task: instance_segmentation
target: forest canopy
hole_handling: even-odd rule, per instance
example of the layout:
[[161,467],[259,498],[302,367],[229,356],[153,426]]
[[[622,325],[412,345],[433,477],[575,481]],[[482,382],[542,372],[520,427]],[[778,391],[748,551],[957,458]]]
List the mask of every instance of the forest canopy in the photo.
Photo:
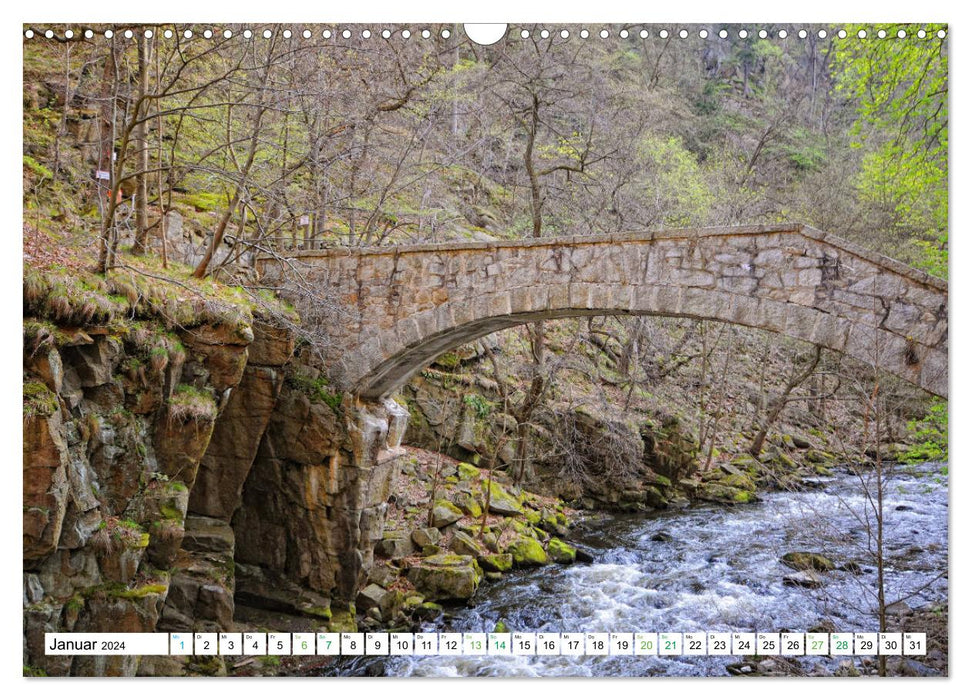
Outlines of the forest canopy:
[[790,27],[764,26],[766,36],[734,26],[692,26],[686,37],[651,25],[588,27],[589,38],[517,25],[493,47],[473,44],[458,26],[411,27],[131,26],[65,29],[31,28],[24,42],[24,205],[27,224],[65,237],[64,244],[96,251],[102,271],[112,265],[118,252],[158,249],[167,214],[177,212],[192,253],[182,256],[202,277],[248,253],[280,246],[373,245],[406,242],[591,234],[660,228],[801,221],[946,277],[947,264],[948,52],[943,25],[859,27]]

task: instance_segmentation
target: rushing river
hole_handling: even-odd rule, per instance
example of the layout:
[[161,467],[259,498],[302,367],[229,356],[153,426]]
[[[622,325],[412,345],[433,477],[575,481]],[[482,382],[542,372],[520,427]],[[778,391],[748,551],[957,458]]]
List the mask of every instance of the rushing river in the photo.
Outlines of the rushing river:
[[[766,494],[758,504],[734,508],[707,504],[645,516],[622,515],[592,518],[575,527],[570,538],[594,556],[593,564],[517,571],[494,583],[484,582],[470,607],[453,610],[451,619],[425,625],[423,631],[492,632],[500,619],[513,631],[584,632],[615,632],[802,631],[830,619],[838,631],[875,631],[878,627],[874,613],[876,572],[867,548],[872,545],[866,525],[867,499],[858,476],[842,472],[837,476],[817,479],[806,491]],[[947,599],[948,491],[942,465],[928,464],[913,470],[897,471],[884,488],[888,602],[918,591],[905,602],[913,608]],[[454,657],[440,656],[385,659],[345,659],[327,672],[343,675],[378,674],[393,676],[577,676],[726,675],[726,665],[738,657]],[[863,566],[854,573],[839,571],[823,574],[825,585],[817,589],[787,586],[782,579],[793,572],[781,564],[778,557],[789,551],[822,552],[840,566],[854,561]]]

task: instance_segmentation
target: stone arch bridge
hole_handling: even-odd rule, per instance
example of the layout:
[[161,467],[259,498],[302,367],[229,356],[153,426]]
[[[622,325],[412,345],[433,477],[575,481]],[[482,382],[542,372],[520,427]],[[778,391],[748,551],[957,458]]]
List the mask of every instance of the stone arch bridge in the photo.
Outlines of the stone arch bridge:
[[297,251],[286,258],[263,256],[256,264],[266,279],[279,279],[287,268],[299,270],[305,281],[338,304],[325,329],[333,341],[330,376],[337,386],[364,399],[382,399],[406,383],[410,376],[446,351],[494,331],[531,321],[588,315],[623,314],[697,318],[733,323],[775,332],[843,353],[944,398],[948,393],[948,295],[946,282],[808,226],[794,225],[728,227],[595,236]]

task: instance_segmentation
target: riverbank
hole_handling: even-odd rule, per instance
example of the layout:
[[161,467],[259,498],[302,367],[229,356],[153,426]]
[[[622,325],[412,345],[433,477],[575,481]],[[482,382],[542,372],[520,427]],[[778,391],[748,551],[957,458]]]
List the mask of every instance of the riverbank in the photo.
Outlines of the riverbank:
[[[863,503],[857,475],[842,470],[829,477],[821,477],[815,488],[797,492],[766,492],[759,503],[735,507],[701,503],[682,509],[646,514],[604,514],[582,520],[571,533],[571,540],[593,556],[591,564],[512,572],[500,581],[485,582],[468,606],[446,606],[443,618],[420,625],[426,631],[492,632],[501,621],[510,631],[875,631],[877,622],[871,605],[876,571],[864,558],[866,539],[853,512]],[[888,626],[893,630],[927,632],[928,655],[887,664],[891,675],[946,675],[947,667],[947,596],[947,479],[940,476],[940,464],[896,472],[888,483],[888,552],[898,563],[888,574],[888,599],[914,594],[894,609]],[[644,676],[662,675],[713,676],[737,675],[870,675],[877,668],[871,657],[790,657],[685,657],[481,658],[420,657],[385,660],[377,668],[359,659],[345,659],[318,673],[340,675]],[[788,585],[783,580],[793,572],[780,558],[792,551],[818,551],[833,561],[833,569],[819,573],[822,585],[812,588]]]

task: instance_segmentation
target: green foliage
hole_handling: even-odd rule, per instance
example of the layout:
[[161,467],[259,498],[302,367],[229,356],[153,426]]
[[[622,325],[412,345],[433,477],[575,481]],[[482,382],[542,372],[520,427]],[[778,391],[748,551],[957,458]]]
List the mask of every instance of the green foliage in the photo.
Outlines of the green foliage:
[[[892,38],[901,28],[909,34],[907,39],[863,40],[852,39],[836,43],[834,58],[837,75],[837,92],[857,103],[859,117],[853,128],[854,145],[865,150],[862,167],[855,182],[861,199],[887,211],[893,227],[916,242],[924,254],[924,266],[938,274],[946,273],[946,235],[948,220],[948,56],[946,40],[935,36],[945,25],[926,25],[927,39],[914,37],[920,27],[909,25],[890,25],[883,27]],[[852,38],[858,27],[846,27]]]
[[32,157],[24,153],[23,158],[23,166],[39,177],[47,179],[53,178],[53,172],[48,168],[38,162]]
[[215,420],[217,413],[216,402],[211,395],[187,384],[180,384],[169,399],[169,414],[170,418],[184,422],[192,420],[202,422],[211,422]]
[[681,227],[689,226],[703,219],[712,203],[713,195],[695,158],[678,137],[664,137],[651,135],[642,140],[638,149],[638,157],[644,164],[642,186],[649,201],[653,202],[654,213],[658,223],[666,226]]
[[948,403],[942,399],[935,399],[931,405],[927,415],[923,419],[908,421],[908,429],[917,443],[899,457],[907,463],[915,463],[931,461],[941,461],[946,462],[948,458]]
[[30,381],[23,384],[23,420],[29,420],[39,416],[45,417],[53,415],[59,408],[57,396],[43,382]]
[[463,403],[471,408],[474,412],[477,418],[482,419],[487,418],[492,409],[492,404],[481,395],[470,393],[463,396]]
[[298,368],[287,376],[286,381],[287,385],[314,400],[325,403],[335,412],[339,411],[343,396],[341,392],[335,392],[330,390],[327,378],[321,374],[315,377],[305,373]]

